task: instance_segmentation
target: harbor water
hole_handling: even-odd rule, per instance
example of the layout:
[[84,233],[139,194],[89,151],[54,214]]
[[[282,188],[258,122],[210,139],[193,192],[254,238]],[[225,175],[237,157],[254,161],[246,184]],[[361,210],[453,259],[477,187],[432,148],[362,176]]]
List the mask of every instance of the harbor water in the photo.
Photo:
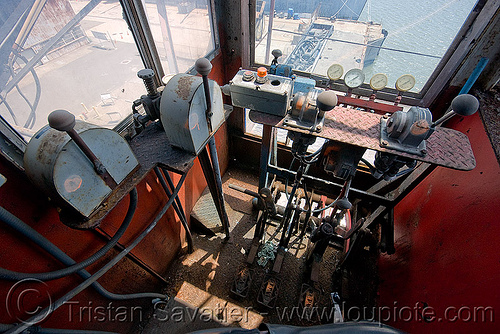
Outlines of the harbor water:
[[[368,0],[360,16],[359,21],[371,21],[379,23],[389,32],[378,57],[372,65],[364,68],[367,82],[373,74],[382,72],[387,74],[389,78],[388,86],[393,87],[398,77],[404,74],[412,74],[416,79],[416,85],[412,91],[419,92],[427,80],[455,37],[460,28],[475,5],[476,0],[421,0],[417,1],[409,0]],[[419,53],[424,55],[411,54],[403,51]],[[385,48],[395,49],[400,51],[392,51]]]

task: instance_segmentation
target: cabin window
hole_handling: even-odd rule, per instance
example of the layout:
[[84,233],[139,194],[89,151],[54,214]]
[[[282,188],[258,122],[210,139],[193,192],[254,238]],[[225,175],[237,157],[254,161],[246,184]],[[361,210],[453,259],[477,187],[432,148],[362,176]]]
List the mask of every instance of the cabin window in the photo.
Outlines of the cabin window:
[[[291,66],[295,74],[314,78],[319,86],[328,86],[343,95],[347,90],[344,79],[346,72],[352,69],[361,69],[364,75],[363,84],[352,91],[356,95],[366,100],[373,92],[369,82],[375,74],[384,73],[388,79],[385,87],[377,93],[377,102],[393,103],[397,96],[396,81],[403,75],[409,74],[415,78],[414,86],[403,94],[402,105],[412,105],[429,106],[439,90],[443,89],[469,51],[469,42],[474,40],[472,27],[480,25],[478,16],[488,1],[466,0],[411,1],[381,0],[304,1],[294,0],[256,0],[255,13],[253,66],[269,65],[273,59],[272,50],[279,49],[282,53],[278,63]],[[334,64],[339,64],[342,72],[338,79],[330,80],[326,72]],[[247,133],[259,136],[259,126],[251,122],[247,114],[245,128]],[[483,15],[488,18],[495,14],[493,10]]]
[[[149,1],[131,0],[53,0],[31,1],[7,0],[2,2],[0,13],[0,130],[1,152],[6,156],[12,144],[22,154],[25,145],[34,133],[47,123],[47,115],[55,109],[65,109],[74,114],[77,119],[109,128],[115,128],[130,121],[132,102],[146,92],[143,82],[137,75],[138,70],[149,66],[144,50],[151,50],[155,45],[160,64],[155,63],[154,68],[160,76],[171,73],[185,72],[193,65],[195,60],[214,51],[216,43],[212,20],[211,2],[207,0],[181,2],[177,4],[166,0]],[[127,23],[127,17],[140,17],[137,12],[145,13],[142,17],[149,23],[142,26],[132,23],[133,32]],[[148,34],[153,36],[154,44],[147,40]]]
[[295,71],[309,73],[326,77],[328,68],[333,64],[341,64],[344,73],[353,68],[360,68],[365,75],[364,83],[368,85],[373,75],[384,72],[388,78],[387,88],[395,88],[396,81],[401,75],[410,74],[417,80],[410,92],[420,93],[450,46],[477,1],[473,0],[427,0],[423,1],[379,0],[306,1],[294,0],[257,0],[255,20],[255,63],[269,65],[273,58],[271,54],[273,49],[280,49],[284,55],[278,61],[290,65]]
[[192,1],[174,1],[158,0],[152,3],[146,2],[146,12],[151,30],[161,61],[162,66],[165,74],[175,74],[188,71],[197,59],[206,55],[214,51],[216,43],[213,27],[212,12],[208,0]]

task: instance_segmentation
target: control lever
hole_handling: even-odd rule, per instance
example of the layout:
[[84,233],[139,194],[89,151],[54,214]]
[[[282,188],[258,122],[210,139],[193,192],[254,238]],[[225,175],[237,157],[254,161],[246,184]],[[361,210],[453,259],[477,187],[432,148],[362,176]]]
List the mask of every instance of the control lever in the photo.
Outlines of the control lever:
[[206,117],[209,133],[212,133],[211,118],[213,114],[211,110],[211,103],[210,92],[209,88],[208,75],[211,71],[212,65],[208,59],[204,58],[199,58],[195,63],[195,68],[198,73],[202,76],[206,102],[207,106]]
[[324,116],[325,112],[332,110],[337,104],[338,102],[338,97],[333,91],[329,90],[330,91],[326,91],[319,93],[316,100],[316,104],[318,108],[318,112],[316,118],[315,124],[316,124],[318,119],[322,121],[324,120]]
[[278,63],[278,58],[282,56],[283,55],[281,50],[277,49],[273,49],[271,53],[273,55],[274,59],[272,61],[271,66],[273,65],[277,65]]
[[330,89],[329,91],[325,91],[320,93],[317,98],[316,103],[317,106],[320,111],[320,118],[323,117],[324,113],[331,110],[337,105],[338,101],[337,95],[332,91]]
[[271,191],[267,188],[261,188],[258,193],[236,185],[229,184],[229,188],[233,189],[246,194],[254,197],[258,199],[258,205],[259,209],[263,210],[267,210],[268,213],[272,216],[276,215],[277,210],[274,201]]
[[206,113],[206,118],[209,135],[208,145],[211,159],[207,159],[209,155],[200,154],[199,158],[203,160],[205,165],[208,166],[211,160],[211,164],[213,169],[213,179],[215,182],[215,190],[217,194],[212,193],[212,196],[217,196],[219,204],[217,205],[220,218],[226,235],[226,239],[229,239],[230,235],[229,226],[230,226],[228,217],[225,209],[224,196],[222,188],[222,182],[220,169],[218,161],[218,157],[215,140],[212,131],[211,118],[213,114],[212,110],[211,96],[209,87],[208,76],[212,68],[212,65],[208,59],[204,58],[199,58],[195,63],[195,69],[202,77],[207,108]]
[[334,206],[342,210],[349,210],[352,206],[352,205],[348,199],[348,194],[350,189],[352,178],[352,174],[345,182],[340,195],[338,199],[334,202]]
[[117,184],[102,163],[86,144],[74,128],[75,124],[75,116],[66,110],[55,110],[48,115],[48,122],[51,127],[59,131],[66,132],[74,142],[76,144],[92,163],[97,174],[101,177],[108,187],[112,189],[116,188]]
[[[147,91],[147,95],[142,95],[137,104],[142,104],[147,115],[149,119],[143,117],[138,120],[141,124],[145,124],[149,120],[154,121],[160,118],[160,102],[161,94],[158,92],[157,87],[154,81],[154,71],[151,69],[143,69],[137,72],[137,76],[143,80]],[[136,103],[134,101],[134,106]]]
[[440,125],[450,119],[457,114],[463,116],[469,116],[473,114],[478,110],[479,106],[479,102],[475,96],[468,94],[462,94],[455,97],[452,101],[451,106],[451,110],[444,115],[432,124],[432,127],[436,127]]

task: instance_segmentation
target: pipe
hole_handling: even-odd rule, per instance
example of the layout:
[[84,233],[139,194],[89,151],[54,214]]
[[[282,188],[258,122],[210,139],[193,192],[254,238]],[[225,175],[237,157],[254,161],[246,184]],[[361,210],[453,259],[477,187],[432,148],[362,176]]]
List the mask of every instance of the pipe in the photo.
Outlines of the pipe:
[[467,80],[465,84],[462,88],[459,93],[459,95],[463,94],[467,94],[474,84],[479,77],[482,72],[485,68],[489,61],[489,59],[484,57],[482,58],[481,58],[473,71],[471,75]]
[[[184,228],[186,233],[186,237],[188,245],[188,253],[192,253],[194,250],[194,245],[192,235],[188,225],[186,217],[184,213],[178,205],[177,200],[179,198],[176,198],[176,201],[173,202],[172,205],[178,216]],[[154,170],[168,198],[170,198],[172,195],[167,185],[165,177],[159,167],[155,167]]]
[[[0,219],[9,226],[29,239],[37,245],[53,256],[62,263],[67,266],[74,265],[76,262],[65,253],[35,230],[15,216],[11,215],[8,211],[1,207],[0,208]],[[143,298],[166,298],[166,296],[161,294],[155,293],[120,294],[111,293],[101,286],[98,282],[92,284],[96,291],[104,297],[113,300],[125,300]],[[89,278],[92,275],[85,270],[80,270],[77,274],[85,279]],[[138,193],[134,190],[129,194],[133,196],[133,192]],[[1,219],[4,217],[8,217],[8,219]]]
[[[135,189],[131,192],[130,204],[125,219],[118,230],[110,241],[93,255],[81,262],[65,268],[50,272],[40,273],[23,273],[11,271],[0,267],[0,279],[11,280],[11,281],[29,278],[33,278],[45,281],[61,278],[77,272],[95,262],[107,253],[118,241],[123,235],[130,223],[137,207],[137,193]],[[5,220],[16,216],[7,215],[8,212],[2,211],[5,216],[0,216],[0,220],[4,221]]]
[[48,0],[36,0],[32,6],[30,11],[16,39],[14,44],[22,47],[33,27],[39,16],[47,1]]
[[269,20],[268,27],[267,40],[265,58],[265,63],[266,65],[269,61],[269,55],[271,47],[272,34],[273,26],[273,22],[275,6],[275,0],[271,0],[270,5]]
[[64,304],[93,283],[108,271],[124,257],[145,237],[149,234],[166,212],[176,197],[184,181],[187,173],[182,175],[180,180],[171,197],[153,221],[132,243],[109,262],[85,281],[56,301],[54,303],[26,321],[18,325],[14,328],[6,332],[5,334],[17,334],[21,333],[26,329],[44,319],[49,314]]

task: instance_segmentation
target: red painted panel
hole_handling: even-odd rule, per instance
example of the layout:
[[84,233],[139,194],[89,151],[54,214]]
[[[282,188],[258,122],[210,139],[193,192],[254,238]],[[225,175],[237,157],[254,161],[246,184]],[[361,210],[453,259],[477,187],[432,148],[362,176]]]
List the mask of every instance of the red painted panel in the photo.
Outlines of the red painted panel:
[[[456,117],[451,126],[468,135],[477,161],[477,167],[472,171],[464,172],[438,167],[395,208],[395,227],[396,255],[382,256],[379,262],[380,278],[380,300],[382,319],[395,326],[409,332],[464,333],[473,332],[490,333],[499,332],[500,292],[500,255],[498,248],[500,229],[500,168],[483,127],[478,114],[465,118]],[[425,304],[429,306],[423,315],[429,316],[428,321],[422,321],[422,309]]]

